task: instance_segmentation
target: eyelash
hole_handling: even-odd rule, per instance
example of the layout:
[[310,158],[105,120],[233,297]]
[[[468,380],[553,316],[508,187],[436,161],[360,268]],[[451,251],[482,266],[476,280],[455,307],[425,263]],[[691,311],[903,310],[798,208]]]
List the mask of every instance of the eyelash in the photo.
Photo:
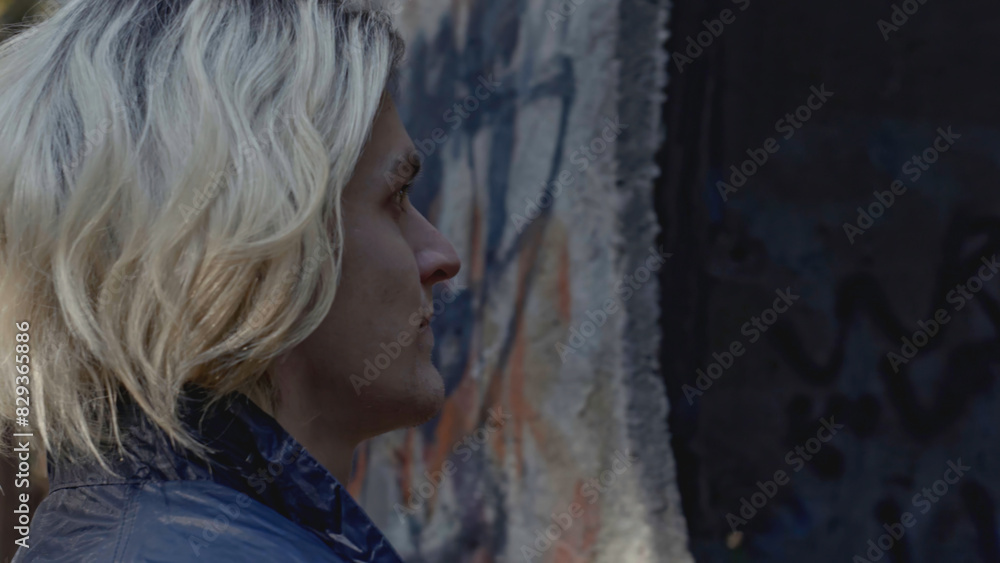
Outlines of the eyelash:
[[395,197],[397,203],[402,207],[404,200],[408,199],[409,192],[413,185],[413,181],[409,183],[405,184],[396,192]]
[[400,207],[404,207],[403,202],[408,199],[410,191],[416,182],[420,179],[423,174],[423,171],[419,171],[409,182],[405,184],[394,194],[394,198]]

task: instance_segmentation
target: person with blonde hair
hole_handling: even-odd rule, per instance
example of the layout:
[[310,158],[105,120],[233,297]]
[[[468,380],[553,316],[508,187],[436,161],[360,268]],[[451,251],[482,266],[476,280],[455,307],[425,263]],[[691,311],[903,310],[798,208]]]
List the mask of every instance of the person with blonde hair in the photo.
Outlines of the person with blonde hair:
[[[400,556],[346,490],[355,449],[363,439],[430,420],[442,407],[445,386],[431,359],[432,287],[456,276],[462,264],[450,242],[407,201],[420,162],[391,99],[405,48],[385,7],[353,0],[70,0],[50,18],[0,44],[0,289],[0,360],[7,375],[0,380],[0,420],[7,438],[17,432],[13,447],[47,457],[50,491],[37,510],[13,561],[400,561]],[[395,350],[390,363],[376,372],[365,368],[388,346]]]

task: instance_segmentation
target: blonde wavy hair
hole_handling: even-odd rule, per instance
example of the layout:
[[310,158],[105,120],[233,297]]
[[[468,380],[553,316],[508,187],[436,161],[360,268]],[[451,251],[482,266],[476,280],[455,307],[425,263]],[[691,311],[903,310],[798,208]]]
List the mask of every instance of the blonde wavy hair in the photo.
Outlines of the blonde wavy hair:
[[[339,0],[70,0],[50,17],[0,45],[0,215],[0,371],[0,426],[22,432],[17,418],[28,411],[31,428],[52,458],[96,459],[106,468],[109,451],[123,451],[116,401],[125,393],[171,440],[204,456],[205,450],[180,422],[179,402],[186,385],[207,389],[214,400],[238,390],[269,410],[275,408],[275,388],[265,371],[272,360],[311,334],[330,309],[339,279],[343,239],[340,198],[368,138],[384,92],[393,87],[405,47],[386,8],[367,2]],[[14,410],[19,396],[30,401],[29,411]]]

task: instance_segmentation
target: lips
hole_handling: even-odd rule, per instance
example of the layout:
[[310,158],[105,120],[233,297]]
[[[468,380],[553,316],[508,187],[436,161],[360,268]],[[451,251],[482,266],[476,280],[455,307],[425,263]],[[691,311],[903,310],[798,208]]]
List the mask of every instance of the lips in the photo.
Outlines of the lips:
[[430,330],[430,323],[434,316],[431,315],[423,319],[417,331],[418,335],[417,339],[417,346],[422,352],[429,353],[434,346],[434,334],[432,330]]

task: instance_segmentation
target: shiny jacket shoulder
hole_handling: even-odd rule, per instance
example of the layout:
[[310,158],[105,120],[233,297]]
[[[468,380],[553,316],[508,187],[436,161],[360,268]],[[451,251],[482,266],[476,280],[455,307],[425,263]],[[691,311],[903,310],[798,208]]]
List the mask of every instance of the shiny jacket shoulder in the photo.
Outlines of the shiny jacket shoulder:
[[203,393],[190,392],[185,417],[197,437],[214,451],[207,462],[175,449],[133,405],[127,404],[125,455],[112,462],[113,475],[95,463],[49,465],[50,491],[33,516],[27,549],[19,548],[13,563],[58,562],[135,562],[244,561],[395,563],[402,561],[379,530],[341,484],[271,418],[240,394],[207,410]]

